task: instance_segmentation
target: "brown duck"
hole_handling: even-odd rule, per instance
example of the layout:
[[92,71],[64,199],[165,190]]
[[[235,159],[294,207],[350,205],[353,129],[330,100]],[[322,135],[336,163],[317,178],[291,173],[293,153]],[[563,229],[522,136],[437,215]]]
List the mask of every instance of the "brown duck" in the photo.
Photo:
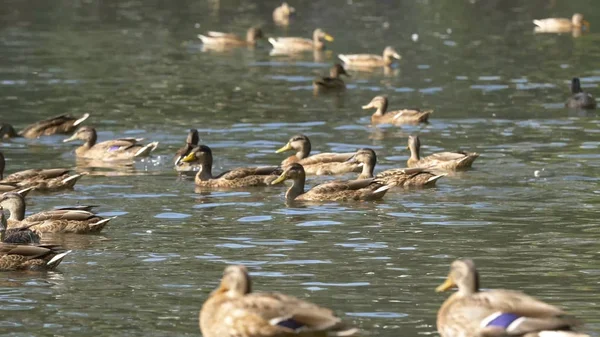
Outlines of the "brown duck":
[[437,153],[421,158],[420,155],[420,141],[418,136],[409,136],[408,141],[408,147],[411,153],[410,157],[407,162],[407,167],[417,167],[453,171],[458,170],[462,170],[470,168],[475,160],[479,157],[479,153],[461,151],[455,152],[443,152]]
[[345,66],[350,67],[362,68],[377,67],[387,67],[391,66],[395,59],[400,61],[401,57],[392,46],[387,46],[384,50],[382,55],[366,54],[341,54],[337,56],[343,61]]
[[106,161],[132,160],[136,158],[148,157],[158,146],[158,142],[154,142],[144,145],[139,143],[144,139],[126,138],[111,140],[97,143],[97,134],[95,129],[91,127],[85,126],[77,130],[70,138],[63,140],[63,142],[68,142],[76,140],[83,140],[84,144],[75,150],[76,157],[91,159],[98,159]]
[[21,244],[40,244],[41,237],[36,233],[29,229],[29,226],[25,226],[16,228],[8,229],[8,226],[6,218],[3,212],[3,209],[0,205],[0,242],[4,243]]
[[290,18],[295,11],[295,8],[290,6],[285,2],[278,6],[280,7],[275,8],[272,15],[273,17],[273,21],[278,25],[285,26],[289,25],[290,21]]
[[331,310],[291,296],[274,292],[270,293],[252,292],[251,281],[247,269],[243,266],[229,266],[225,269],[223,277],[218,288],[211,293],[203,305],[199,315],[200,329],[203,337],[316,337],[339,336],[353,336],[359,333],[357,329],[346,326]]
[[198,146],[199,140],[199,135],[197,129],[190,129],[186,140],[186,144],[179,149],[176,153],[174,157],[174,164],[175,170],[181,173],[194,172],[196,171],[193,166],[187,163],[182,162],[182,159],[186,157],[194,148]]
[[546,33],[559,33],[570,32],[576,30],[581,30],[584,26],[588,31],[590,26],[589,22],[585,20],[583,15],[579,13],[575,13],[571,19],[565,18],[551,18],[532,20],[535,26],[535,32]]
[[363,164],[362,168],[362,172],[359,176],[358,179],[376,178],[377,181],[387,185],[392,184],[392,185],[406,188],[411,187],[428,187],[435,186],[436,182],[442,177],[446,176],[446,174],[436,174],[430,171],[420,168],[405,168],[391,169],[380,172],[374,176],[373,174],[377,159],[375,151],[369,148],[362,148],[364,149],[359,149],[355,155],[348,160],[351,162],[357,162]]
[[294,184],[285,192],[286,202],[299,201],[368,201],[381,199],[393,185],[385,185],[375,179],[365,179],[349,181],[337,181],[329,182],[317,185],[305,192],[305,184],[306,176],[303,166],[297,163],[294,163],[286,167],[284,171],[272,184],[279,184],[286,180],[292,180]]
[[332,36],[326,33],[322,29],[318,28],[314,30],[312,39],[301,38],[297,37],[283,37],[269,38],[268,40],[272,45],[274,50],[281,52],[300,52],[318,50],[322,50],[325,48],[325,44],[323,40],[331,42],[335,39]]
[[77,182],[85,173],[76,174],[70,175],[71,170],[62,168],[52,169],[32,169],[16,172],[4,177],[3,174],[5,167],[5,160],[4,155],[0,151],[0,185],[0,192],[8,192],[11,184],[16,187],[11,190],[19,190],[30,187],[38,191],[55,191],[65,189],[72,189]]
[[112,218],[103,218],[90,211],[78,207],[74,208],[67,208],[44,211],[25,217],[25,202],[23,197],[17,193],[9,192],[0,196],[0,205],[10,212],[10,216],[8,220],[8,229],[19,228],[25,226],[37,233],[72,233],[77,234],[96,233],[101,231]]
[[343,174],[351,172],[361,172],[360,164],[348,162],[348,159],[354,155],[354,153],[322,153],[310,156],[311,148],[311,143],[307,136],[303,135],[296,135],[291,137],[287,144],[276,151],[276,153],[280,153],[292,150],[296,151],[296,154],[285,159],[281,164],[284,168],[293,163],[298,163],[302,165],[307,175],[330,175]]
[[8,124],[4,124],[0,132],[3,138],[23,137],[28,138],[38,138],[42,136],[46,136],[58,134],[70,134],[82,123],[90,116],[86,112],[80,119],[66,114],[61,115],[37,122],[26,127],[18,133],[16,133],[13,127]]
[[257,27],[250,27],[247,32],[245,40],[242,38],[234,34],[211,31],[207,32],[206,35],[199,34],[198,37],[206,47],[227,47],[250,46],[255,46],[258,40],[264,37],[263,33],[261,29]]
[[511,336],[518,337],[590,337],[586,334],[580,333],[573,330],[577,324],[576,320],[557,307],[538,300],[521,292],[501,289],[495,289],[484,291],[480,290],[479,275],[472,260],[457,260],[452,263],[450,272],[446,281],[436,289],[437,293],[455,288],[459,289],[449,297],[440,308],[437,315],[437,328],[441,337],[490,336],[491,337]]
[[282,171],[280,167],[272,166],[261,167],[239,168],[224,172],[217,176],[213,176],[212,171],[213,160],[212,151],[207,145],[200,145],[192,150],[186,157],[182,159],[182,162],[192,164],[199,167],[199,170],[195,177],[195,185],[202,187],[227,188],[234,188],[260,186],[269,186],[271,181],[275,180]]
[[388,104],[388,99],[384,96],[377,96],[372,99],[370,103],[362,107],[363,110],[376,108],[377,109],[371,118],[371,122],[373,125],[382,124],[391,124],[395,125],[410,124],[427,123],[430,115],[433,113],[433,110],[406,109],[387,112]]
[[350,76],[345,70],[341,64],[336,64],[330,69],[330,73],[329,77],[319,77],[313,81],[313,87],[315,92],[326,91],[336,91],[343,90],[347,87],[344,82],[341,78],[341,75]]

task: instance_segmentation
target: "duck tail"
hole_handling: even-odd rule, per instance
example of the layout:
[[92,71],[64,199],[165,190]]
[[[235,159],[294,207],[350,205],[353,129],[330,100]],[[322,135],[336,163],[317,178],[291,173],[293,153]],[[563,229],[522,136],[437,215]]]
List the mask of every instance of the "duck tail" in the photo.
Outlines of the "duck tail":
[[24,198],[36,187],[28,187],[17,191],[16,193],[17,193],[23,197]]
[[426,181],[425,185],[434,185],[437,181],[438,180],[443,177],[447,175],[447,173],[442,174],[436,175],[430,178]]
[[85,113],[82,117],[76,120],[73,124],[73,126],[77,126],[82,123],[89,118],[90,114],[89,113]]
[[542,25],[542,24],[541,20],[533,20],[533,22],[532,20],[533,24],[539,27],[543,26]]
[[274,48],[276,46],[277,42],[278,41],[274,38],[270,37],[269,36],[268,41]]
[[62,180],[61,182],[67,186],[72,188],[81,177],[87,174],[88,173],[82,173],[78,174],[75,174],[68,177]]
[[336,336],[340,337],[353,336],[357,335],[359,331],[359,329],[355,328],[350,328],[341,331],[329,332],[328,335],[331,336]]
[[106,218],[99,221],[90,225],[92,231],[95,232],[100,232],[106,225],[110,221],[116,218],[117,217],[112,217],[110,218]]
[[349,60],[347,56],[343,54],[339,54],[338,57],[341,60],[346,64],[350,63],[349,62]]
[[149,156],[151,152],[152,152],[157,148],[159,143],[157,142],[153,142],[146,145],[137,151],[134,155],[134,157],[145,157]]
[[197,36],[203,43],[207,43],[206,42],[208,39],[208,37],[204,35],[200,34],[197,35]]
[[46,265],[48,269],[53,269],[55,268],[61,263],[65,256],[72,252],[72,250],[69,250],[62,253],[60,253],[56,255],[49,261],[48,261]]

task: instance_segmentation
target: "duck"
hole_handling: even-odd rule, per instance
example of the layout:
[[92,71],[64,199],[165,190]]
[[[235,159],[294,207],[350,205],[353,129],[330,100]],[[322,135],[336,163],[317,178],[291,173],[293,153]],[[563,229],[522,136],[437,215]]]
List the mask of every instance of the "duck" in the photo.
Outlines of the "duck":
[[203,42],[204,46],[213,47],[211,46],[220,47],[250,46],[251,47],[256,45],[258,40],[264,37],[263,31],[258,27],[250,27],[247,32],[245,39],[235,34],[211,31],[207,32],[206,35],[198,34],[198,38]]
[[408,148],[411,152],[410,157],[407,162],[407,166],[410,168],[416,167],[451,171],[462,170],[471,168],[474,161],[479,157],[479,153],[459,151],[455,152],[443,152],[437,153],[421,158],[420,155],[420,140],[418,136],[409,136],[408,141]]
[[412,124],[427,123],[430,116],[433,112],[433,110],[407,109],[387,112],[388,104],[388,98],[385,96],[376,96],[366,105],[362,106],[363,111],[364,110],[376,108],[376,112],[371,117],[371,125],[384,124],[391,124],[395,125]]
[[287,191],[285,195],[286,202],[301,201],[369,201],[382,199],[386,192],[395,185],[386,185],[374,178],[349,181],[336,181],[324,183],[315,186],[307,191],[305,191],[305,180],[306,175],[302,165],[298,163],[293,163],[284,169],[283,173],[275,180],[270,183],[274,185],[281,183],[286,180],[292,180],[293,184]]
[[174,157],[174,164],[175,170],[181,173],[195,172],[196,171],[193,166],[182,162],[181,160],[189,154],[194,148],[198,146],[199,140],[199,135],[197,129],[190,129],[188,135],[186,139],[186,144],[179,149],[176,153]]
[[400,54],[397,53],[393,47],[387,46],[384,50],[382,55],[368,54],[339,54],[338,58],[343,61],[345,66],[352,67],[362,68],[377,67],[388,67],[392,65],[395,59],[400,61],[401,57]]
[[90,117],[88,112],[81,117],[77,118],[67,114],[64,114],[49,118],[32,124],[26,127],[17,134],[15,130],[10,124],[4,124],[0,133],[3,139],[18,137],[22,137],[31,139],[46,136],[58,134],[70,134],[82,123]]
[[25,270],[36,271],[45,271],[54,270],[71,251],[56,245],[40,245],[0,243],[0,271],[21,271]]
[[228,171],[222,173],[217,176],[213,176],[212,172],[213,158],[212,151],[207,145],[200,145],[192,150],[188,155],[180,161],[198,166],[199,170],[194,178],[196,186],[214,188],[234,188],[264,186],[270,186],[270,182],[276,179],[282,171],[280,167],[276,166],[253,167],[243,168],[238,168]]
[[386,185],[392,184],[396,186],[407,188],[412,187],[433,187],[439,179],[447,175],[446,173],[438,174],[428,170],[420,168],[403,168],[391,169],[380,172],[376,175],[373,174],[377,159],[375,151],[369,148],[363,148],[358,150],[354,156],[349,159],[350,162],[357,162],[362,164],[362,171],[358,178],[359,179],[363,179],[376,178],[376,180]]
[[272,15],[274,23],[278,25],[285,26],[289,25],[290,21],[290,17],[295,13],[295,8],[290,6],[285,2],[278,6],[280,7],[275,8]]
[[3,207],[0,206],[0,243],[25,244],[39,244],[41,239],[40,235],[34,232],[29,228],[31,226],[25,226],[16,228],[8,229],[7,221],[5,216],[3,212]]
[[20,194],[11,192],[0,195],[0,205],[10,213],[8,220],[8,229],[18,228],[26,226],[31,230],[37,233],[71,233],[76,234],[99,233],[113,218],[103,218],[90,211],[78,207],[72,208],[64,208],[44,211],[25,217],[25,200]]
[[590,26],[589,22],[585,20],[583,14],[575,13],[571,19],[565,18],[553,18],[539,19],[533,20],[535,27],[535,32],[556,33],[569,32],[575,30],[581,30],[584,26],[588,31]]
[[282,161],[281,166],[286,167],[293,163],[301,163],[307,175],[332,175],[343,174],[353,172],[361,172],[360,164],[347,162],[355,154],[354,152],[346,153],[322,153],[310,156],[311,144],[308,137],[300,134],[290,138],[286,145],[276,150],[276,154],[292,150],[296,151],[295,155],[289,157]]
[[107,161],[132,160],[136,158],[148,157],[158,146],[158,142],[154,142],[144,145],[139,143],[144,139],[126,138],[112,140],[96,143],[97,139],[97,134],[95,129],[88,126],[84,126],[79,129],[69,138],[62,141],[69,142],[76,140],[82,140],[86,143],[75,150],[76,156],[80,158],[95,159],[99,159]]
[[571,80],[571,89],[572,95],[565,104],[566,107],[573,109],[595,109],[597,104],[595,98],[589,93],[583,91],[581,87],[580,79],[576,77]]
[[588,335],[574,331],[577,321],[559,308],[517,291],[501,289],[494,289],[486,291],[480,290],[479,275],[473,261],[468,259],[458,259],[451,264],[450,272],[445,282],[436,288],[436,292],[442,292],[455,288],[459,289],[445,301],[437,313],[437,329],[441,337],[488,336],[543,337],[547,336],[564,337],[589,337]]
[[[42,191],[46,192],[55,191],[66,189],[72,189],[77,182],[85,173],[70,174],[72,170],[63,168],[45,169],[30,169],[13,173],[5,177],[3,175],[5,167],[5,158],[2,152],[0,152],[0,192],[6,192],[15,190],[19,190],[30,187],[38,191]],[[10,186],[14,186],[11,190]]]
[[355,336],[359,330],[348,326],[338,317],[331,310],[289,295],[275,292],[265,293],[252,291],[251,280],[246,267],[241,265],[232,265],[225,268],[219,287],[212,292],[203,304],[199,314],[199,325],[202,336],[207,337],[310,337],[343,336]]
[[337,63],[330,69],[330,75],[327,77],[319,77],[313,81],[313,87],[316,92],[321,91],[326,91],[343,90],[347,88],[344,82],[340,77],[341,75],[350,76],[341,64]]
[[309,39],[297,37],[283,37],[269,38],[268,41],[272,44],[273,48],[279,51],[296,52],[310,51],[317,50],[322,50],[325,48],[325,44],[323,40],[330,42],[334,41],[334,38],[319,28],[314,30],[312,39]]

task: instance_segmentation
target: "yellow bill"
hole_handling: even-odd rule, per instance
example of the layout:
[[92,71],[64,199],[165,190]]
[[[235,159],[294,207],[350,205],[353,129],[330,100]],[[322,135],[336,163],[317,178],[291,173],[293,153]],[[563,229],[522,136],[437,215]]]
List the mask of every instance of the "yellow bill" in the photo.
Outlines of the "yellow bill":
[[277,152],[275,153],[279,153],[291,150],[293,149],[290,143],[288,142],[286,145],[275,151]]
[[325,34],[324,38],[325,40],[330,42],[334,41],[334,38],[330,35],[329,34]]
[[187,163],[192,162],[196,160],[196,157],[195,152],[193,152],[189,154],[182,159],[181,160],[182,162],[186,162]]
[[443,284],[442,284],[435,289],[436,292],[442,292],[450,289],[454,287],[455,285],[455,284],[451,277],[449,275],[448,277]]
[[64,143],[72,141],[77,140],[77,138],[75,134],[73,135],[72,136],[68,138],[63,140]]
[[272,185],[278,184],[286,180],[286,177],[284,172],[283,174],[281,174],[278,178],[271,182],[271,186]]

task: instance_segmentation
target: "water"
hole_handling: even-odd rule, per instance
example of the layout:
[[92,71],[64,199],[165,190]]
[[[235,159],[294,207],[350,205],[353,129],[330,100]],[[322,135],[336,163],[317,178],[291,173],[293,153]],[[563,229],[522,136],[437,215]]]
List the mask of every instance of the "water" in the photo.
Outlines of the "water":
[[[586,322],[586,331],[600,337],[597,255],[600,232],[597,228],[599,145],[600,123],[596,112],[580,113],[564,110],[570,77],[581,76],[584,87],[595,94],[600,80],[598,33],[593,30],[600,18],[596,1],[417,1],[320,1],[293,3],[300,15],[286,33],[308,37],[317,25],[337,38],[323,59],[270,57],[264,40],[255,51],[240,49],[225,53],[203,52],[195,36],[206,30],[224,30],[243,34],[249,25],[261,24],[270,37],[287,34],[271,23],[270,13],[278,1],[179,2],[131,1],[2,2],[0,26],[0,118],[19,127],[58,113],[93,114],[88,123],[98,128],[100,140],[124,136],[144,137],[162,143],[153,159],[121,172],[102,170],[83,178],[72,192],[32,196],[27,206],[30,212],[76,203],[97,204],[102,215],[119,216],[99,235],[57,237],[58,242],[74,250],[55,273],[3,273],[0,288],[0,336],[198,336],[197,312],[210,291],[216,287],[225,264],[243,263],[250,266],[256,289],[282,291],[331,307],[370,336],[409,336],[435,334],[435,313],[447,295],[435,294],[434,289],[443,279],[453,258],[471,257],[478,263],[484,286],[518,289],[563,307]],[[482,153],[471,171],[443,178],[436,189],[391,192],[380,203],[328,204],[298,208],[285,207],[282,188],[195,193],[192,181],[178,180],[171,168],[172,156],[192,127],[199,129],[202,141],[213,148],[216,173],[229,168],[279,163],[283,156],[274,153],[292,134],[307,133],[315,151],[350,151],[367,146],[379,152],[378,170],[403,166],[407,158],[406,136],[419,133],[426,153],[459,148]],[[392,76],[353,72],[345,96],[312,96],[311,78],[326,71],[337,53],[379,51],[391,44],[404,56]],[[75,166],[74,147],[58,137],[0,143],[10,172],[31,167]],[[359,108],[380,93],[389,95],[391,108],[419,106],[436,110],[428,126],[368,128],[369,114]],[[566,16],[581,10],[592,23],[592,33],[576,39],[568,35],[533,35],[532,19],[555,15]]]

